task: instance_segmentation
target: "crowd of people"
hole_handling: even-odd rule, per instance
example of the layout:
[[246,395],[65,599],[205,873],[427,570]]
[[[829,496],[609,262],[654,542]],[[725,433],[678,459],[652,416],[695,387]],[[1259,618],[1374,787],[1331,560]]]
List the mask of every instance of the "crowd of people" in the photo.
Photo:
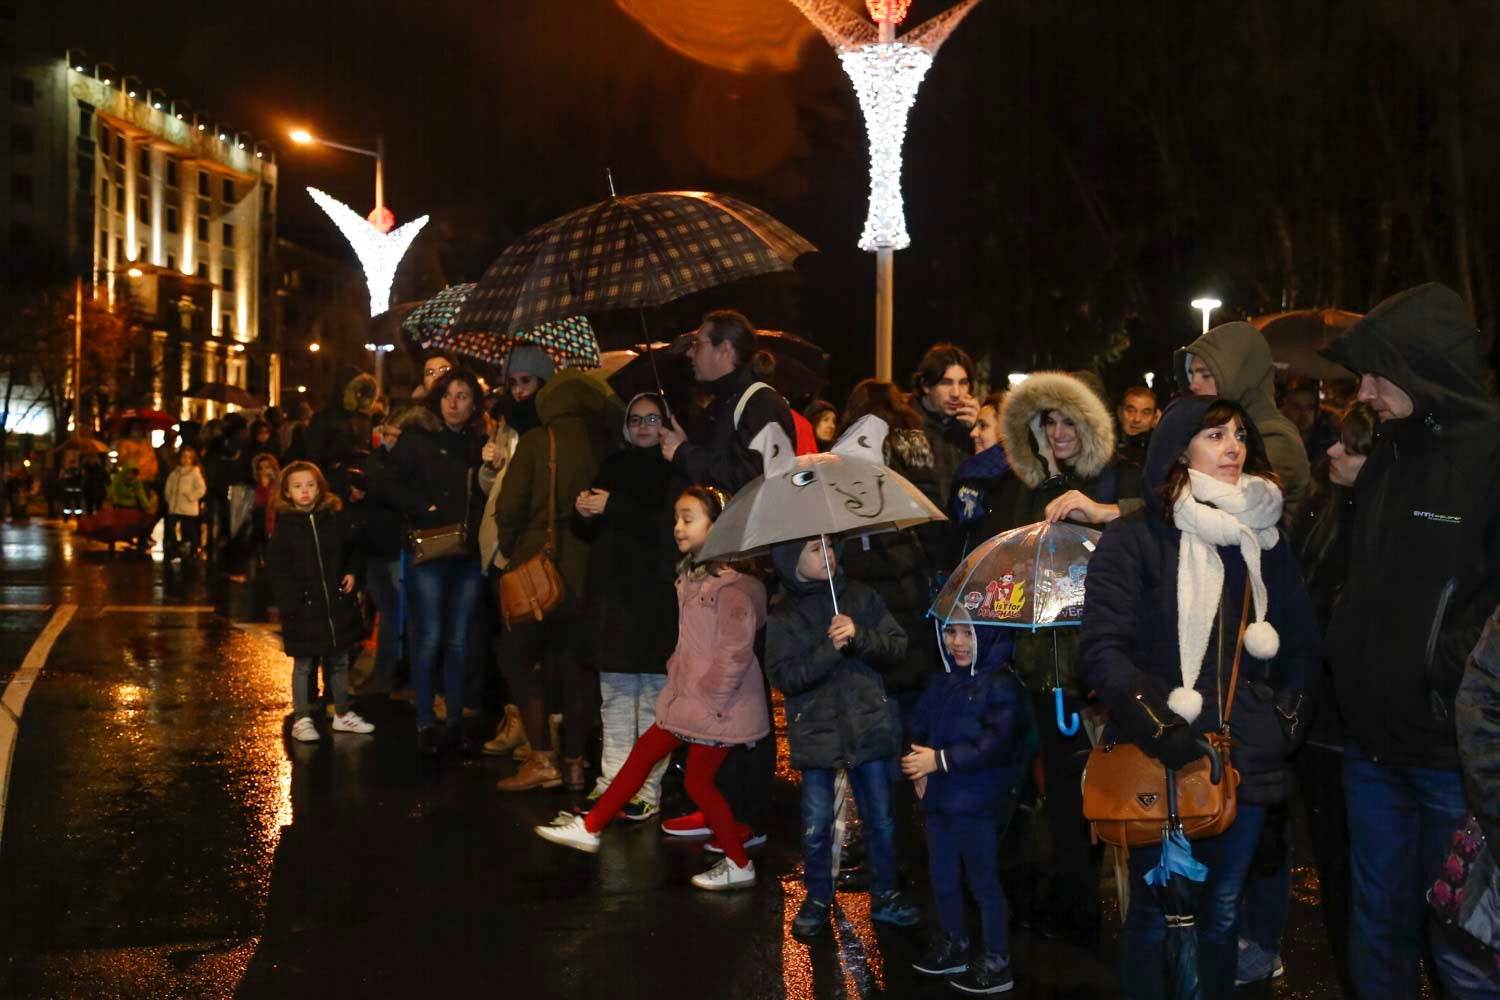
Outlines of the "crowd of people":
[[[792,929],[804,941],[826,933],[834,891],[835,783],[846,780],[858,807],[873,919],[909,927],[922,919],[899,865],[923,829],[937,926],[917,970],[979,995],[1011,989],[1008,923],[1090,944],[1101,934],[1101,847],[1092,836],[1081,789],[1090,748],[1128,742],[1174,773],[1206,754],[1205,734],[1227,734],[1238,785],[1234,822],[1191,846],[1208,871],[1195,918],[1203,997],[1282,974],[1281,941],[1290,903],[1294,819],[1305,814],[1330,943],[1345,990],[1361,998],[1419,996],[1423,963],[1448,996],[1500,996],[1494,941],[1427,908],[1457,830],[1500,836],[1500,618],[1500,413],[1471,312],[1451,289],[1427,284],[1385,300],[1325,353],[1352,373],[1347,386],[1280,379],[1263,335],[1247,322],[1219,325],[1174,355],[1172,391],[1134,385],[1112,401],[1093,372],[1042,371],[985,395],[971,357],[950,343],[927,349],[909,388],[866,378],[841,409],[822,399],[789,401],[761,381],[754,327],[738,312],[709,313],[688,348],[699,405],[686,407],[649,392],[622,402],[596,374],[561,369],[536,345],[515,347],[494,392],[456,356],[428,352],[412,399],[382,403],[365,375],[318,415],[226,417],[170,456],[122,446],[110,502],[148,505],[145,483],[158,483],[173,558],[215,547],[232,573],[269,572],[293,669],[293,739],[319,741],[318,666],[336,734],[372,732],[350,693],[348,656],[377,612],[375,667],[357,694],[411,699],[418,753],[512,756],[500,793],[581,792],[581,804],[536,830],[545,839],[592,853],[609,823],[659,818],[668,759],[685,747],[685,790],[697,809],[661,822],[666,835],[701,836],[720,859],[692,882],[715,892],[755,885],[754,848],[764,843],[775,759],[772,703],[783,699],[791,764],[801,772],[804,901]],[[804,421],[818,450],[874,417],[885,462],[947,513],[949,520],[856,540],[790,541],[758,563],[698,559],[716,518],[766,466],[754,444],[771,424],[794,442]],[[983,541],[1023,524],[1066,521],[1103,530],[1088,568],[1083,627],[1041,634],[925,619],[943,578]],[[1119,978],[1125,997],[1166,996],[1168,914],[1146,883],[1162,848],[1131,848]],[[1054,691],[1087,722],[1070,733],[1054,722]],[[981,913],[977,936],[966,922],[966,890]]]

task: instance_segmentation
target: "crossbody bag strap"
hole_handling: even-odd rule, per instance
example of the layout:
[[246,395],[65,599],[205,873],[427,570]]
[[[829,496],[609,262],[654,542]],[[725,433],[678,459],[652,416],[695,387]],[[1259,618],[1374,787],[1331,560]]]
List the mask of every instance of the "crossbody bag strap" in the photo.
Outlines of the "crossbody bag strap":
[[1244,644],[1244,639],[1248,624],[1251,601],[1251,588],[1248,578],[1245,587],[1241,621],[1239,627],[1236,648],[1232,666],[1230,682],[1223,715],[1223,722],[1227,727],[1237,685],[1237,681]]
[[555,515],[556,465],[556,446],[554,428],[548,427],[549,445],[549,470],[548,521],[546,550],[550,557],[555,556]]

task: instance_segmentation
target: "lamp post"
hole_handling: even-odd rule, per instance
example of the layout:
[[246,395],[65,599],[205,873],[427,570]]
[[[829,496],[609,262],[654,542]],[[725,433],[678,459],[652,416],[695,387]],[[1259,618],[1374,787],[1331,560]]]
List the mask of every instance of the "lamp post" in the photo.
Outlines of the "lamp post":
[[376,136],[374,150],[316,137],[305,129],[296,129],[289,134],[294,143],[302,145],[318,145],[373,158],[375,162],[374,193],[374,208],[367,220],[382,232],[389,232],[394,225],[394,217],[386,208],[384,198],[383,164],[384,156],[384,143],[382,134]]
[[1210,328],[1210,321],[1211,313],[1222,306],[1222,302],[1216,298],[1208,297],[1201,297],[1191,301],[1192,308],[1202,311],[1202,333],[1207,334]]
[[383,358],[385,354],[394,350],[396,345],[389,343],[365,343],[364,348],[375,354],[375,368],[376,394],[378,398],[383,391]]

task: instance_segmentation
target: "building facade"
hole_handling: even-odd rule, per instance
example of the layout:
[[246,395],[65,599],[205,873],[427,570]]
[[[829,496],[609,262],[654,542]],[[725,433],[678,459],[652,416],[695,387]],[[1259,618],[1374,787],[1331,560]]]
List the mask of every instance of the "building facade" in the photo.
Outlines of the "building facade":
[[245,389],[265,405],[280,402],[280,357],[274,310],[266,305],[276,285],[276,165],[267,146],[195,112],[183,101],[74,52],[61,59],[32,59],[13,53],[0,56],[0,78],[10,90],[0,118],[0,235],[6,255],[16,261],[44,257],[64,262],[69,273],[83,277],[87,291],[128,316],[136,333],[111,395],[113,404],[150,406],[200,421],[230,408],[189,394],[202,383],[225,383]]

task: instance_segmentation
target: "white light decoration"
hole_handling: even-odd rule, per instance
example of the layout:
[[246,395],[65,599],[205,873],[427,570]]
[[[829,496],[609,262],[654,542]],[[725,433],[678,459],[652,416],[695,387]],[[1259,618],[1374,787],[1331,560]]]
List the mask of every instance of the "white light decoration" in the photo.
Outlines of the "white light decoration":
[[350,243],[361,263],[366,279],[370,297],[370,314],[372,318],[385,313],[389,307],[391,289],[398,266],[414,239],[430,218],[424,215],[388,233],[383,232],[343,204],[320,190],[308,188],[308,193],[330,218]]

